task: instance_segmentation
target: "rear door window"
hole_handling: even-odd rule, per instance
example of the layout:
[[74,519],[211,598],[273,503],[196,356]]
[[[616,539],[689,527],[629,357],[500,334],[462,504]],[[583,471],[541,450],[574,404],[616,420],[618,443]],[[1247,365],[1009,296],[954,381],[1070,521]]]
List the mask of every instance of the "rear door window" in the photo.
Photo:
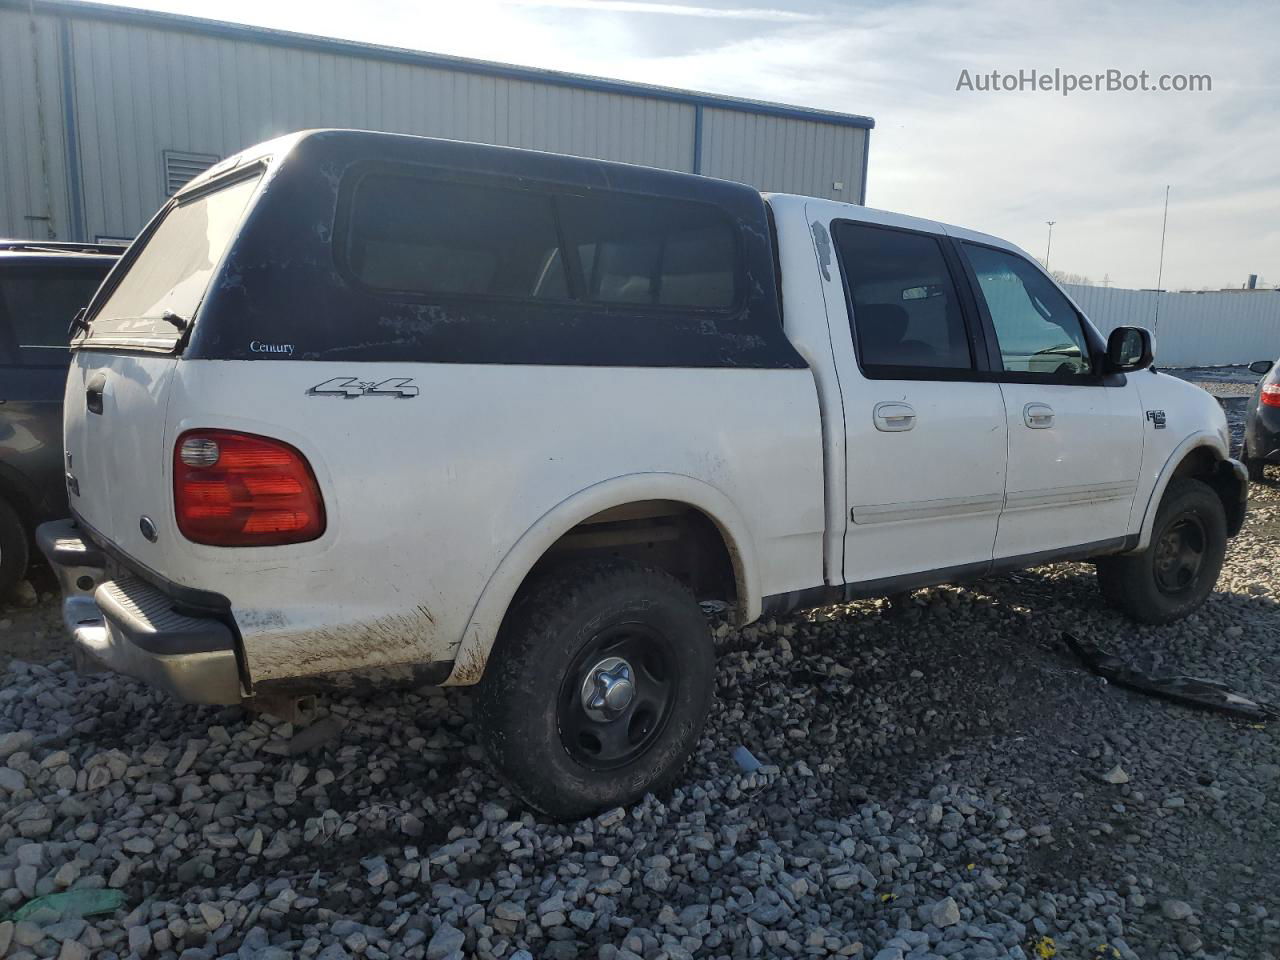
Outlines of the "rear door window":
[[854,338],[859,362],[867,373],[897,374],[909,380],[912,371],[973,369],[974,363],[961,304],[938,237],[932,235],[849,222],[836,222],[833,229],[851,303]]
[[75,314],[88,303],[114,261],[106,259],[79,260],[67,256],[64,261],[0,267],[0,315],[6,319],[12,341],[22,364],[41,366],[68,362],[68,328]]
[[346,228],[345,256],[347,269],[360,284],[383,293],[583,301],[612,305],[727,310],[738,303],[738,256],[733,223],[718,208],[703,203],[605,192],[577,195],[542,188],[452,181],[414,174],[371,173],[360,180],[353,191]]
[[181,332],[177,325],[164,319],[170,313],[184,321],[193,320],[214,272],[234,238],[260,178],[261,173],[185,198],[166,212],[157,226],[145,237],[123,276],[92,316],[89,339],[135,340],[141,345],[163,345],[164,341],[176,342]]

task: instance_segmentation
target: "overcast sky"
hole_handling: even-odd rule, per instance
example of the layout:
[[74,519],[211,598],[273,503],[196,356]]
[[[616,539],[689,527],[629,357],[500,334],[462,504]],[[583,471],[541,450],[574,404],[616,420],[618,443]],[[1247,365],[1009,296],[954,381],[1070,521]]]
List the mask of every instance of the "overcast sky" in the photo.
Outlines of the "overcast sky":
[[[1275,2],[1244,3],[984,0],[964,5],[928,0],[879,2],[672,0],[362,0],[358,3],[287,0],[134,0],[127,5],[432,51],[714,92],[874,116],[867,201],[873,206],[961,224],[1005,237],[1043,258],[1049,219],[1055,222],[1050,266],[1128,288],[1156,285],[1164,187],[1172,185],[1163,284],[1167,289],[1238,286],[1253,272],[1267,285],[1280,285],[1280,20]],[[1090,74],[1113,69],[1128,73],[1211,75],[1212,92],[957,92],[960,75],[1032,69]]]

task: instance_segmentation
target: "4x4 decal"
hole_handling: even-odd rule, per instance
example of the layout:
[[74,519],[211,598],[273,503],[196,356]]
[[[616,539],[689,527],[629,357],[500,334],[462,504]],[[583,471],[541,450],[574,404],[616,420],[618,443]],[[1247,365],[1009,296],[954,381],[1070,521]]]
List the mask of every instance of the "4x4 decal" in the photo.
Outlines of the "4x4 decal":
[[316,396],[329,396],[352,399],[368,396],[379,396],[405,399],[417,397],[419,393],[419,387],[414,385],[411,378],[390,378],[380,382],[362,381],[355,377],[337,377],[325,381],[310,388],[306,394]]

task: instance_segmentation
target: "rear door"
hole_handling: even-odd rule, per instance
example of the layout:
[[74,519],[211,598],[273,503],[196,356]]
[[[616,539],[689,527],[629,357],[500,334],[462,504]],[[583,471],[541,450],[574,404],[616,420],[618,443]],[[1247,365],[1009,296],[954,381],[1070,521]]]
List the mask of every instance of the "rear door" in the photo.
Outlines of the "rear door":
[[68,328],[75,313],[88,303],[114,260],[110,257],[41,255],[0,259],[0,376],[0,464],[10,482],[26,491],[38,518],[66,515],[62,476],[62,401],[68,365]]
[[959,243],[975,282],[1007,414],[1009,457],[1005,505],[995,549],[995,558],[1022,557],[1124,537],[1140,471],[1143,442],[1143,417],[1135,386],[1121,376],[1104,376],[1100,344],[1092,343],[1084,320],[1041,269],[1015,252],[966,240]]
[[967,285],[958,282],[959,265],[946,238],[932,233],[853,221],[835,221],[830,225],[845,289],[826,298],[832,336],[852,336],[857,364],[839,372],[845,412],[848,519],[843,566],[846,583],[869,583],[934,571],[975,572],[990,563],[1004,491],[1007,430],[999,385],[982,381],[983,350]]
[[227,176],[176,200],[160,214],[133,246],[92,305],[87,333],[75,341],[75,355],[66,382],[64,418],[68,485],[72,510],[98,534],[146,565],[157,565],[157,545],[142,534],[143,520],[171,511],[170,439],[165,432],[170,380],[188,327],[195,322],[207,287],[235,235],[260,178],[260,170]]

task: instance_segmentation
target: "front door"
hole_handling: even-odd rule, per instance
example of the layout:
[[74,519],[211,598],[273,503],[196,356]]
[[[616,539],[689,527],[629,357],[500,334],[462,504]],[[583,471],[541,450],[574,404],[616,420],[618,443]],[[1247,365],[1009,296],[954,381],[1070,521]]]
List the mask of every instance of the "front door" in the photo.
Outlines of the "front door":
[[853,337],[855,359],[839,370],[846,435],[848,521],[843,564],[845,582],[868,585],[932,571],[975,573],[991,561],[1004,490],[1007,432],[1000,385],[980,377],[981,343],[976,340],[972,301],[963,299],[957,279],[959,263],[943,238],[933,233],[838,220],[830,226],[841,268],[826,296],[832,337]]
[[1084,322],[1074,307],[1039,268],[1012,251],[965,241],[959,244],[976,280],[1002,371],[998,374],[1007,418],[1009,455],[1005,503],[995,547],[995,558],[1019,557],[1118,539],[1125,535],[1140,468],[1143,439],[1142,408],[1135,388],[1122,377],[1107,377],[1102,369],[1103,357],[1087,335]]

